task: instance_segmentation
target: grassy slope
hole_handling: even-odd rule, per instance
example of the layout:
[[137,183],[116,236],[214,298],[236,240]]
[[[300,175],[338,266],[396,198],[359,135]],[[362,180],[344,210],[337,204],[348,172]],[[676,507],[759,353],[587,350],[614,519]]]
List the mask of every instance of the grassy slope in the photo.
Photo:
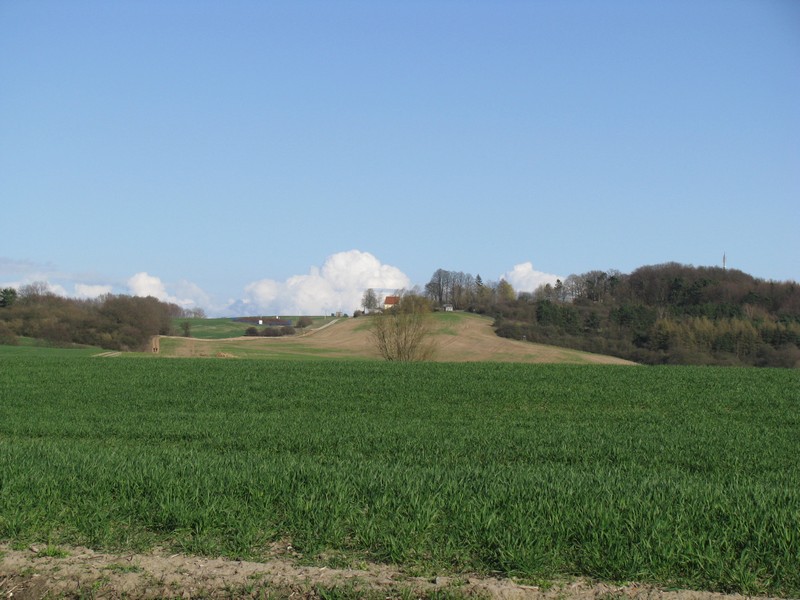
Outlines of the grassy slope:
[[[316,329],[335,320],[330,317],[315,317],[311,328],[295,336],[276,338],[242,337],[248,325],[225,318],[215,319],[175,319],[175,328],[179,330],[181,321],[190,321],[192,337],[161,337],[161,357],[222,357],[300,360],[323,358],[360,360],[371,360],[380,358],[369,335],[370,318],[344,318],[321,330]],[[568,349],[501,338],[494,334],[491,318],[465,313],[442,313],[433,314],[433,335],[437,348],[434,360],[441,362],[498,362],[600,364],[632,364],[620,359]],[[74,356],[95,355],[105,351],[99,348],[75,348],[65,349],[49,347],[35,340],[22,338],[18,346],[0,346],[0,356],[12,357],[34,354],[40,356]],[[124,353],[123,357],[137,354]]]
[[[173,320],[173,327],[176,332],[182,332],[182,323],[189,322],[191,327],[191,337],[201,339],[222,339],[243,336],[247,328],[253,326],[264,327],[236,321],[229,318],[197,319],[191,318],[181,318]],[[311,327],[317,327],[332,319],[329,317],[312,317],[314,323]],[[298,317],[294,316],[283,316],[280,318],[289,319],[295,324]]]
[[[211,320],[203,327],[202,322],[192,329],[194,338],[161,338],[161,354],[165,356],[197,357],[222,356],[245,358],[284,358],[291,359],[318,358],[377,359],[378,355],[369,337],[369,318],[346,318],[323,330],[289,338],[219,339],[222,331],[234,331],[218,319]],[[435,360],[442,362],[475,362],[479,361],[508,362],[589,364],[598,363],[631,364],[620,359],[567,349],[500,338],[493,333],[491,318],[465,313],[436,313],[432,316],[434,323],[433,334],[437,347]]]

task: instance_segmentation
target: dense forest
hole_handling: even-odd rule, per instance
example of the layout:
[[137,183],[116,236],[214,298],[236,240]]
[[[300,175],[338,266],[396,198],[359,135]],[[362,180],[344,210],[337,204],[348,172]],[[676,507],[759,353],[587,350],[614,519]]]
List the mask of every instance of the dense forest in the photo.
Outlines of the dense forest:
[[172,333],[173,317],[197,316],[197,311],[186,311],[176,304],[166,303],[152,297],[135,297],[123,295],[105,295],[96,299],[86,300],[61,297],[50,292],[45,283],[22,286],[19,291],[12,288],[6,288],[0,291],[0,344],[16,344],[19,336],[36,338],[57,346],[88,345],[117,350],[144,350],[153,335]]
[[425,287],[425,292],[436,304],[493,315],[497,334],[506,337],[613,355],[647,364],[740,365],[800,367],[800,284],[760,280],[738,270],[667,263],[642,267],[629,274],[612,271],[592,271],[543,286],[532,293],[516,293],[507,281],[486,285],[477,276],[438,269]]

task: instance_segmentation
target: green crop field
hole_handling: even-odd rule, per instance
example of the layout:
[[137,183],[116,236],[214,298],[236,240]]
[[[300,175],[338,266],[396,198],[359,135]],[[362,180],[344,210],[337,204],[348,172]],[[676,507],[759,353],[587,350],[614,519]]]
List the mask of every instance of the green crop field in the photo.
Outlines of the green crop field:
[[[0,344],[0,360],[4,361],[17,357],[82,357],[86,357],[106,352],[103,348],[87,346],[63,347],[54,346],[44,341],[25,337],[19,337],[17,345],[8,345]],[[0,368],[5,367],[5,362],[0,363]]]
[[141,550],[157,546],[182,552],[266,559],[274,542],[290,543],[309,562],[373,560],[394,563],[425,573],[487,572],[534,580],[581,576],[611,581],[641,581],[659,585],[800,597],[800,380],[796,371],[778,370],[493,364],[405,364],[347,361],[184,360],[15,357],[0,361],[0,539],[17,543],[84,544],[95,548]]

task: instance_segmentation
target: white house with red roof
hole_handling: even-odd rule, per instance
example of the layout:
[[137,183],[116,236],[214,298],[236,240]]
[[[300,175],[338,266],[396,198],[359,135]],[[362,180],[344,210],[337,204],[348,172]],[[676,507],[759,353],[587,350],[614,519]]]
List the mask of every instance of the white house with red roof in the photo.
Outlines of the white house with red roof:
[[384,310],[388,310],[395,307],[399,304],[400,296],[386,296],[384,302],[383,306]]

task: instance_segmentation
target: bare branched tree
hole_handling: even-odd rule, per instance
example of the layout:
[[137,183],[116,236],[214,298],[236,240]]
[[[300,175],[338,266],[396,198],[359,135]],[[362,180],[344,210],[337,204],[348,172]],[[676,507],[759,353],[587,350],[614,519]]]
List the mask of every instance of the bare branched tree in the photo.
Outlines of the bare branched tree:
[[402,297],[398,307],[382,314],[373,316],[371,334],[378,350],[383,358],[390,361],[421,361],[431,359],[436,347],[430,338],[431,326],[430,304],[428,300],[420,296],[410,294]]

